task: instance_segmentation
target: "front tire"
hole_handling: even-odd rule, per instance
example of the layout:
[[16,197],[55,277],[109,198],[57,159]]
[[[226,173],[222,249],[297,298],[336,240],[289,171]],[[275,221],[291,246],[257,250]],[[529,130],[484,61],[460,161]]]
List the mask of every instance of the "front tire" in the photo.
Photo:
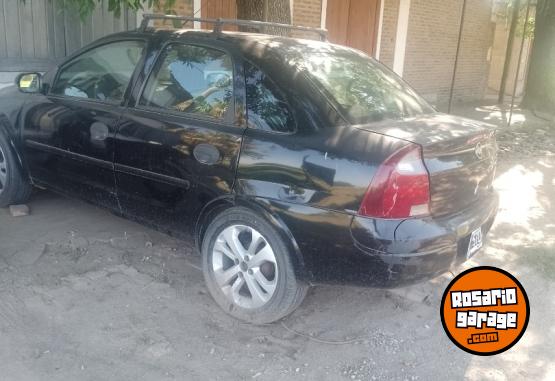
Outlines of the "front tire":
[[287,246],[281,236],[270,224],[248,209],[240,207],[236,207],[227,210],[216,216],[206,231],[202,245],[203,271],[208,290],[219,306],[230,315],[238,319],[257,324],[271,323],[280,319],[292,312],[300,305],[307,292],[307,285],[297,279]]
[[19,165],[10,145],[4,135],[0,132],[0,207],[6,207],[10,205],[25,203],[30,196],[32,190],[32,186],[29,181],[22,173]]

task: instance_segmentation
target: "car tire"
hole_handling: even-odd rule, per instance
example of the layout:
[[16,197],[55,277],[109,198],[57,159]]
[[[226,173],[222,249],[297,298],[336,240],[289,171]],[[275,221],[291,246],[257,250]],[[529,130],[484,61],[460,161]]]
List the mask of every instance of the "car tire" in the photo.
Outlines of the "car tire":
[[13,152],[12,148],[3,134],[0,132],[0,207],[6,207],[10,205],[25,203],[30,197],[32,190],[32,186],[28,178],[23,175],[16,157]]
[[247,208],[235,207],[226,210],[215,217],[207,229],[202,242],[202,254],[203,272],[207,287],[213,298],[222,309],[235,318],[255,324],[264,324],[274,322],[293,312],[302,302],[308,290],[308,285],[297,278],[288,247],[282,237],[268,222]]

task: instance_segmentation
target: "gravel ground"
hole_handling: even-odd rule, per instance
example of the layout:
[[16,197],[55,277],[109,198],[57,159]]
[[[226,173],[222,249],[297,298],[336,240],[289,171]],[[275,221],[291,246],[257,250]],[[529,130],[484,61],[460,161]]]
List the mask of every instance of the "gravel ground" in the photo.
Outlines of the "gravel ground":
[[[499,130],[500,161],[496,186],[501,195],[501,210],[485,249],[465,266],[492,265],[504,268],[519,278],[530,298],[531,318],[527,332],[518,344],[506,353],[492,357],[473,356],[461,351],[448,340],[440,324],[439,307],[442,292],[451,278],[450,274],[410,288],[391,290],[322,286],[313,288],[299,310],[281,322],[264,326],[250,326],[239,322],[222,313],[208,295],[199,269],[200,263],[190,242],[178,241],[84,203],[59,197],[47,192],[39,192],[30,200],[31,216],[11,218],[7,210],[0,210],[0,380],[283,380],[298,379],[321,380],[418,380],[444,379],[499,380],[527,379],[545,381],[555,379],[555,261],[555,185],[554,126],[517,110],[515,126]],[[456,112],[502,125],[505,112],[494,107],[469,106]]]

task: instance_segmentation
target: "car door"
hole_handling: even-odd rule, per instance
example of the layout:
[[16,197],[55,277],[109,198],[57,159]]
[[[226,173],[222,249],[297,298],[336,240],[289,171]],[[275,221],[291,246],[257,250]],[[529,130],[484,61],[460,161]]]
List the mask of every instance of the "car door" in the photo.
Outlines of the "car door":
[[24,149],[30,172],[34,182],[63,192],[82,197],[103,206],[117,208],[113,167],[114,149],[114,138],[118,121],[123,110],[122,104],[136,68],[141,60],[144,41],[133,39],[105,42],[92,47],[70,59],[60,67],[46,95],[35,95],[26,106],[23,134]]
[[115,169],[116,173],[118,196],[124,214],[171,232],[186,235],[204,205],[215,198],[231,193],[244,129],[243,118],[236,117],[236,112],[241,114],[243,99],[237,95],[244,87],[244,78],[234,56],[214,39],[210,45],[205,41],[171,42],[162,48],[156,63],[137,97],[137,103],[126,110],[122,117],[116,137]]

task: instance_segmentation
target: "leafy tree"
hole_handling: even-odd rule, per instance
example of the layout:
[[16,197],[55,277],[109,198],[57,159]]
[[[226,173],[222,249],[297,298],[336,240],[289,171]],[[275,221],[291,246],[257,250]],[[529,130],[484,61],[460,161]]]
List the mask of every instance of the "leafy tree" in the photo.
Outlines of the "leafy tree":
[[[527,0],[521,0],[520,2],[516,32],[516,36],[521,37],[529,38],[533,37],[535,22],[535,18],[533,12],[530,12],[528,19],[525,26],[525,17],[527,5]],[[508,25],[511,21],[511,17],[515,4],[515,0],[497,0],[497,4],[494,7],[496,17],[498,21],[503,20]],[[531,0],[532,7],[535,0]]]

